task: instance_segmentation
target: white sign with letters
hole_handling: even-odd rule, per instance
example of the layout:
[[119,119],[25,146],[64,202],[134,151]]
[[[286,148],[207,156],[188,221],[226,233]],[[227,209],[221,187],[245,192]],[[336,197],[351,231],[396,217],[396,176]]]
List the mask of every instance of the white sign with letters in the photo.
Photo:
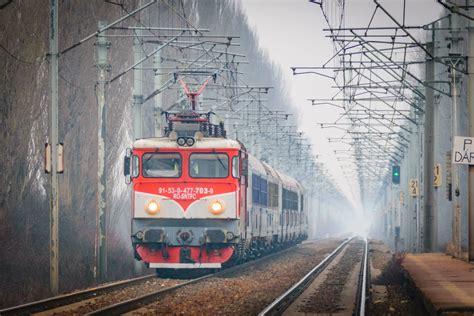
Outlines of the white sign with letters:
[[418,195],[418,180],[416,179],[410,179],[409,182],[410,195],[413,197],[419,196]]
[[452,163],[459,164],[465,164],[474,165],[474,137],[465,137],[455,136],[454,141],[452,157]]

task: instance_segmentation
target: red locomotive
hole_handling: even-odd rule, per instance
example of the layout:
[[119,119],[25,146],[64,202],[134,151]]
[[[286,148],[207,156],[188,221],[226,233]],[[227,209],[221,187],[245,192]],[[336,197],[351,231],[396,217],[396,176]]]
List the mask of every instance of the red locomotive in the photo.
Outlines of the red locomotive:
[[304,189],[301,184],[248,154],[243,144],[236,140],[228,139],[222,123],[216,124],[211,123],[213,113],[199,113],[193,110],[176,113],[164,113],[167,123],[163,137],[136,140],[125,158],[125,175],[132,181],[132,241],[136,259],[144,261],[149,268],[164,269],[207,268],[221,268],[224,263],[239,259],[246,259],[286,243],[300,241],[307,237],[307,213],[304,206]]

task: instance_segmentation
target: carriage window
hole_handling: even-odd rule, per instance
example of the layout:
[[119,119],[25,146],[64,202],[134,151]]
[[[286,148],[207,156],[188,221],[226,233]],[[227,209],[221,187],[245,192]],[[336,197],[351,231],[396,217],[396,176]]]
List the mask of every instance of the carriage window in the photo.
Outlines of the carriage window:
[[261,179],[258,175],[254,174],[252,176],[252,202],[258,204],[260,204],[260,198],[259,200],[260,192],[260,179]]
[[261,193],[260,198],[260,204],[267,206],[267,182],[265,179],[261,179],[263,180],[260,183],[260,189]]
[[268,182],[268,206],[273,207],[278,207],[279,205],[279,188],[277,184],[270,182]]
[[181,157],[179,154],[171,153],[145,153],[142,158],[142,172],[144,177],[153,178],[177,178],[181,176]]
[[253,203],[258,204],[265,206],[267,206],[267,180],[253,173],[252,178],[252,199]]
[[298,197],[297,193],[286,189],[283,189],[283,209],[299,210],[298,209]]
[[189,169],[189,173],[191,177],[196,178],[226,178],[229,173],[229,160],[227,155],[222,153],[195,153],[190,155]]

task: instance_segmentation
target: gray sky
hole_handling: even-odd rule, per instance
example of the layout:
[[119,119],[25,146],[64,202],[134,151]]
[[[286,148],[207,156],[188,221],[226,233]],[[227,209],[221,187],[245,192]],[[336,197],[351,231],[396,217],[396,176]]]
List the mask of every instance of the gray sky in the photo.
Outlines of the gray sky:
[[[337,91],[331,88],[333,82],[329,79],[314,75],[305,75],[293,76],[290,67],[295,66],[320,66],[333,55],[333,46],[331,41],[322,30],[327,25],[319,5],[311,3],[307,0],[242,0],[243,7],[247,15],[250,26],[254,28],[257,34],[261,48],[267,51],[270,58],[282,67],[288,86],[294,107],[298,109],[300,122],[300,130],[306,133],[312,141],[315,153],[320,155],[318,160],[324,163],[340,187],[355,204],[359,204],[357,190],[353,190],[355,182],[348,182],[340,167],[332,150],[341,148],[327,141],[327,137],[333,137],[334,130],[326,129],[320,129],[315,122],[326,122],[333,121],[338,117],[339,109],[323,106],[313,107],[307,99],[312,98],[330,97]],[[421,25],[431,22],[440,16],[442,7],[434,0],[406,0],[406,25]],[[375,8],[373,0],[346,0],[346,16],[345,23],[346,27],[366,27]],[[380,0],[379,2],[397,19],[401,22],[402,16],[403,0]],[[387,16],[378,9],[371,26],[392,26]],[[340,0],[327,0],[325,7],[333,10]]]

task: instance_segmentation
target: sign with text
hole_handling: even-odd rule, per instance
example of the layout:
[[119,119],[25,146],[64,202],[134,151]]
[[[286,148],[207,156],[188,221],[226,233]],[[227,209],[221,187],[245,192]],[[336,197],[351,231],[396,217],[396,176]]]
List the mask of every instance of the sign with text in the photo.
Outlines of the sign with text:
[[474,137],[467,137],[455,136],[454,141],[452,157],[452,163],[459,164],[465,164],[474,165]]
[[418,196],[418,180],[416,179],[410,179],[409,182],[409,186],[410,194],[413,198],[414,197]]
[[434,187],[438,187],[441,186],[442,182],[442,169],[441,164],[437,163],[434,167]]

